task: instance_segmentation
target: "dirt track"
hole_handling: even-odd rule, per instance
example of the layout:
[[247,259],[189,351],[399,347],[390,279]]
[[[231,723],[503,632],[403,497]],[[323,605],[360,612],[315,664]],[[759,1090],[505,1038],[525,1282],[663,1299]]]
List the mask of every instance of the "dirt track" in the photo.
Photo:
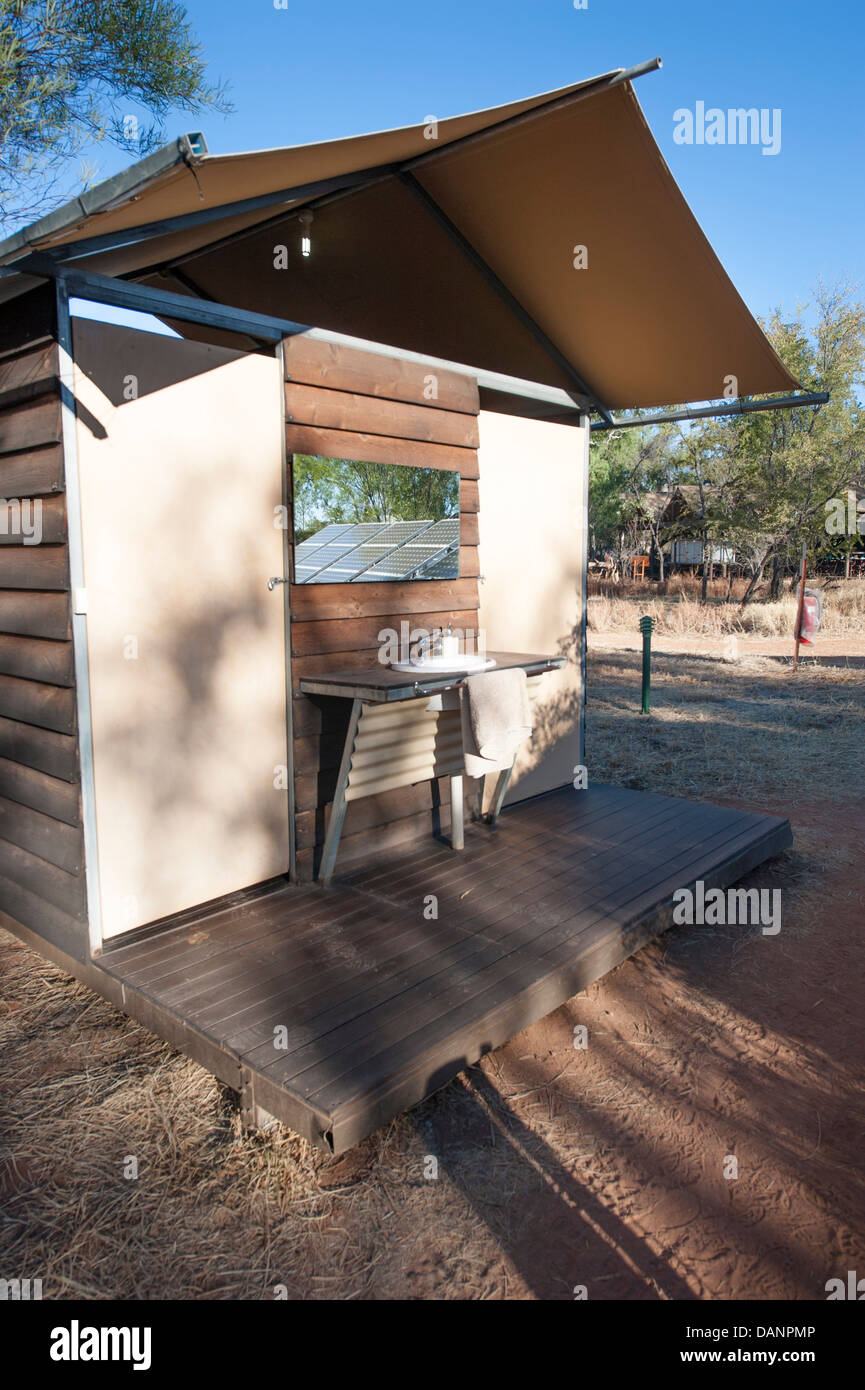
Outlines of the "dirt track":
[[[655,631],[652,637],[652,652],[667,654],[715,655],[733,660],[756,656],[779,658],[793,661],[793,643],[790,638],[771,638],[750,636],[715,636],[705,635],[689,636]],[[814,646],[800,646],[800,662],[860,665],[865,655],[865,640],[843,637],[819,636]],[[592,652],[613,651],[642,651],[641,634],[618,631],[589,633],[589,645]]]

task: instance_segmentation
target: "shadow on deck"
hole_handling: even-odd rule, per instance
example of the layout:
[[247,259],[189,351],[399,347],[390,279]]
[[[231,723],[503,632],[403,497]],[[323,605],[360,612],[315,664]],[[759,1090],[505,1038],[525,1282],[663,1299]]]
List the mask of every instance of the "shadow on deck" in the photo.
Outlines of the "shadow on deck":
[[482,824],[467,827],[463,854],[430,840],[340,876],[331,889],[277,883],[143,931],[106,951],[93,966],[122,988],[121,1007],[241,1091],[250,1121],[264,1109],[318,1145],[339,1153],[451,1080],[461,1069],[566,1002],[672,924],[672,892],[703,879],[707,887],[728,885],[793,843],[787,820],[603,785],[583,791],[559,790],[505,810],[495,831]]

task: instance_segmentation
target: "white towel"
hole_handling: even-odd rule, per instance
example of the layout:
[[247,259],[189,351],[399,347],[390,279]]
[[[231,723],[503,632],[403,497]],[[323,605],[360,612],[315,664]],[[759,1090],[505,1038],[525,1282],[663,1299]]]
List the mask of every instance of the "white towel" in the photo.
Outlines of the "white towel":
[[484,673],[470,677],[464,682],[461,692],[461,716],[466,773],[473,777],[482,777],[488,772],[504,770],[512,765],[518,749],[531,735],[533,729],[526,674],[520,667]]

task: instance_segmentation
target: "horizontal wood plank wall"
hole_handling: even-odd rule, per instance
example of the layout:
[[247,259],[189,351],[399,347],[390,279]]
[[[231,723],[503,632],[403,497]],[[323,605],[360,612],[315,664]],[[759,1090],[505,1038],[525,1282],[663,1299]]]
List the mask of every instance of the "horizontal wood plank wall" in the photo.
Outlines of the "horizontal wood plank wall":
[[0,314],[0,910],[81,961],[89,958],[70,602],[58,352],[53,288],[45,287],[4,306]]
[[[345,667],[372,667],[378,662],[379,633],[383,628],[452,626],[476,631],[478,604],[478,392],[476,382],[464,376],[347,347],[296,337],[285,340],[287,454],[305,453],[408,466],[456,469],[460,475],[460,574],[452,580],[290,586],[297,858],[298,876],[304,882],[314,878],[324,837],[347,725],[350,701],[300,695],[299,682],[305,676]],[[448,785],[445,779],[387,791],[349,803],[340,849],[340,864],[449,828]]]

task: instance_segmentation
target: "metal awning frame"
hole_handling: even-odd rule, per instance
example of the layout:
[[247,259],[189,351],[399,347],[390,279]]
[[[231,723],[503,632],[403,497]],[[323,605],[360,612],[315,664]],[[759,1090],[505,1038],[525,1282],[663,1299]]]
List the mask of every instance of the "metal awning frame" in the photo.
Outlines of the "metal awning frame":
[[[286,338],[303,335],[312,339],[357,349],[377,355],[457,373],[475,379],[480,389],[545,407],[544,420],[578,426],[591,405],[571,391],[341,333],[127,281],[58,264],[39,253],[33,253],[11,267],[0,267],[0,280],[24,270],[28,275],[55,282],[69,299],[75,297],[115,307],[248,336],[257,342],[277,344]],[[723,405],[699,406],[617,419],[605,411],[602,419],[591,423],[591,432],[633,428],[677,421],[825,404],[830,399],[827,392],[811,392],[760,399],[731,401]]]
[[57,264],[35,252],[14,267],[0,268],[0,279],[25,269],[28,275],[56,282],[64,287],[68,296],[147,314],[163,319],[183,321],[247,336],[260,342],[276,344],[285,338],[303,335],[314,340],[355,348],[376,355],[453,372],[476,379],[480,389],[536,403],[548,409],[548,415],[576,425],[587,408],[575,402],[571,392],[563,389],[345,334],[181,294]]
[[802,392],[779,396],[753,399],[743,398],[731,400],[725,404],[688,407],[680,409],[627,417],[610,422],[602,421],[593,422],[590,427],[592,432],[608,432],[612,430],[643,427],[660,424],[733,415],[744,415],[764,411],[826,404],[830,398],[830,392]]

